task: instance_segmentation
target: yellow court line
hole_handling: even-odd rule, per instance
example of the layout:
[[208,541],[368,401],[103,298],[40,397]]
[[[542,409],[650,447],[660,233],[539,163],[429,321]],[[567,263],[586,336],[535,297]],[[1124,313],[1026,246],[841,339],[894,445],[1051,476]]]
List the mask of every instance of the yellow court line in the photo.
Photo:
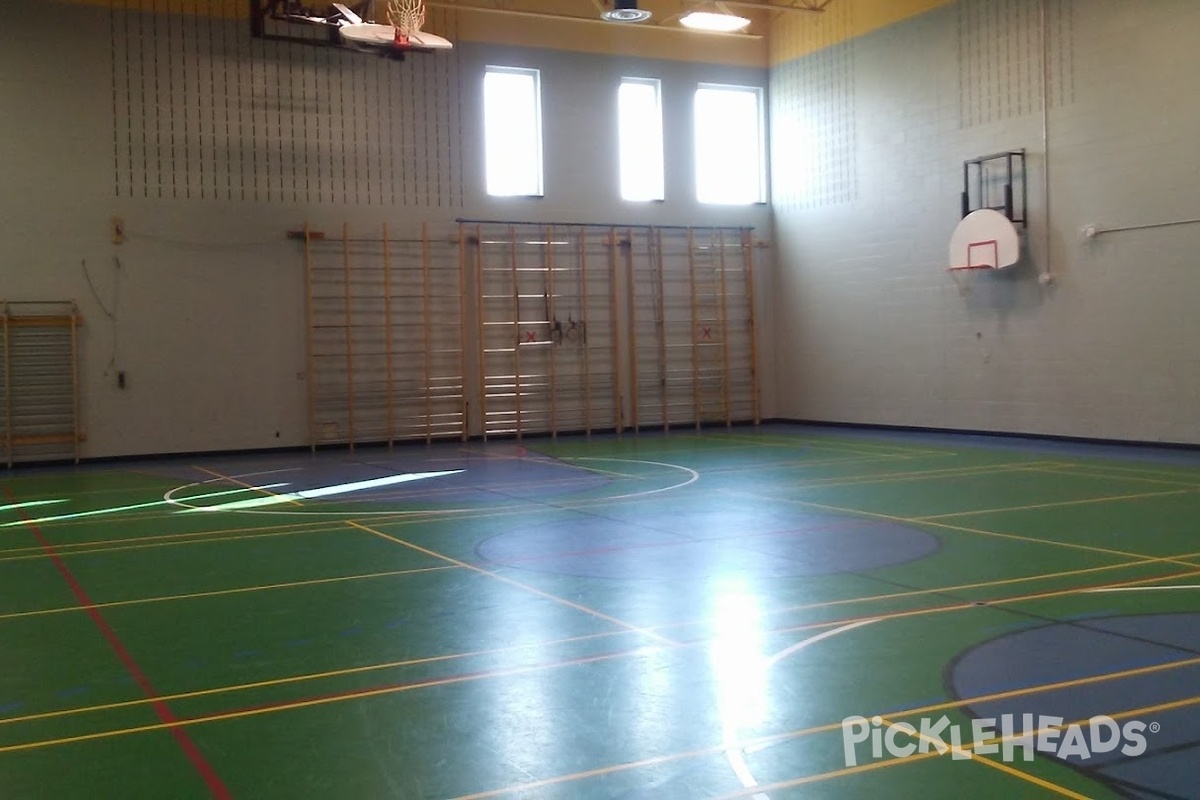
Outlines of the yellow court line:
[[1180,489],[1122,495],[1113,495],[1064,501],[1058,501],[1016,506],[946,513],[909,518],[914,521],[927,521],[964,516],[1038,510],[1063,507],[1159,497],[1196,493],[1196,488]]
[[[343,695],[337,695],[284,703],[274,706],[227,712],[134,727],[4,746],[0,746],[0,753],[16,752],[146,732],[179,728],[207,723],[223,721],[354,700],[382,696],[420,689],[452,685],[477,680],[480,676],[460,675],[417,682],[399,686],[384,687]],[[484,677],[495,678],[526,674],[560,666],[575,666],[615,659],[623,654],[601,654],[553,664],[530,665],[505,669],[487,673]],[[156,697],[156,701],[166,701],[164,697]]]
[[[307,529],[317,533],[323,529],[331,531],[339,530],[341,526],[340,521],[324,519],[310,522],[292,522],[264,525],[220,528],[183,533],[128,537],[113,539],[101,539],[70,543],[54,543],[55,549],[60,552],[67,549],[97,548],[115,544],[165,541],[170,540],[196,538],[232,533],[250,533],[262,531],[272,531],[289,532],[293,529],[298,530]],[[35,552],[43,553],[44,549],[38,545],[30,547],[0,549],[0,557],[6,554]],[[176,517],[178,511],[171,514],[154,516]]]
[[[716,745],[641,759],[499,788],[460,797],[454,800],[476,800],[529,791],[556,785],[722,753],[732,746],[748,751],[755,751],[812,735],[841,730],[842,721],[754,738],[732,743],[726,742]],[[1200,656],[1178,661],[1023,688],[892,712],[888,716],[899,719],[951,710],[965,706],[1089,685],[1187,667],[1200,665]],[[929,754],[873,763],[773,784],[762,784],[726,797],[739,797],[796,786],[864,771],[862,767],[878,768],[912,762],[928,756],[938,756],[934,749]],[[1115,719],[1168,709],[1156,706],[1108,715]],[[1165,704],[1174,708],[1200,701],[1194,699]],[[1002,741],[995,738],[986,744]],[[869,719],[876,715],[862,715]]]
[[862,476],[851,476],[813,479],[801,482],[797,488],[822,488],[845,485],[862,485],[872,483],[902,482],[947,477],[984,477],[1011,472],[1033,471],[1039,469],[1048,462],[1036,461],[943,468],[896,473],[873,473]]
[[[237,478],[200,466],[193,466],[192,468],[198,471],[203,472],[225,481],[236,484],[248,489],[259,492],[265,496],[282,498],[283,496],[267,489],[244,482]],[[296,505],[303,505],[299,500],[289,498],[285,502]]]
[[[1143,566],[1155,563],[1185,563],[1176,559],[1200,557],[1200,552],[1170,557],[1160,557],[1124,562],[1117,564],[1007,579],[937,587],[893,593],[798,605],[766,610],[765,614],[769,616],[800,611],[942,593],[970,589],[1006,585]],[[71,555],[117,551],[147,547],[216,542],[237,541],[242,539],[336,530],[338,528],[325,527],[308,530],[281,531],[193,541],[153,543],[120,548],[100,548],[64,554]],[[117,602],[110,605],[123,605],[207,596],[214,593],[197,593]],[[78,610],[77,606],[0,615],[0,620],[17,617],[43,615]],[[705,624],[707,620],[700,619],[669,623],[638,630],[653,631],[682,628]],[[16,558],[0,558],[0,562],[45,557],[44,553]],[[261,589],[282,588],[295,585],[307,585],[308,581],[267,586]],[[258,590],[254,586],[243,589],[217,591],[216,594]],[[175,536],[196,536],[201,534],[181,534]],[[350,576],[339,580],[352,579],[357,576]],[[357,577],[375,577],[371,574]]]
[[[786,437],[758,438],[733,434],[723,434],[720,438],[727,440],[757,444],[765,446],[801,448],[811,446],[814,440],[819,441],[831,448],[835,446],[827,443],[839,444],[848,440],[835,438],[798,436],[795,440],[789,442]],[[888,448],[887,450],[863,451],[906,456],[914,455],[943,456],[958,456],[957,452],[950,450],[936,450],[884,443],[876,444],[870,441],[864,442],[853,440],[849,442],[854,445],[881,448]]]
[[134,599],[91,604],[87,606],[76,605],[28,611],[0,614],[0,621],[12,619],[42,616],[99,609],[221,596],[318,585],[447,570],[456,568],[449,565],[437,566],[326,578],[246,587]]
[[[763,612],[766,617],[779,613],[785,613],[876,601],[935,594],[940,594],[969,589],[989,588],[998,586],[1075,576],[1099,572],[1117,570],[1160,563],[1181,563],[1173,559],[1200,558],[1200,552],[1172,556],[1120,562],[1115,564],[1027,576],[913,590],[880,595],[864,596],[768,609]],[[698,620],[682,623],[674,623],[662,627],[684,626],[704,623],[708,620]]]
[[[807,448],[867,457],[875,459],[905,459],[922,454],[922,451],[911,452],[892,450],[871,450],[847,448],[823,442],[819,443],[811,440],[802,440],[790,445],[782,442],[777,444],[750,439],[742,440],[732,436],[722,436],[722,441],[707,440],[702,448],[697,448],[694,440],[681,440],[678,446],[645,446],[640,442],[636,452],[638,456],[664,457],[676,455],[704,455],[721,450],[745,450],[744,443],[751,443],[764,447],[773,447],[778,449],[801,450]],[[928,452],[930,456],[944,454]],[[944,455],[954,455],[952,452]]]
[[[547,664],[524,666],[473,675],[453,676],[398,686],[386,687],[357,693],[292,702],[270,707],[215,714],[183,720],[0,747],[0,753],[19,751],[225,720],[365,698],[482,679],[504,677],[555,668],[593,663],[635,654],[644,654],[662,647],[649,647],[636,650],[585,657]],[[889,714],[894,717],[903,717],[1079,685],[1083,685],[1189,666],[1200,662],[1200,657],[1180,661],[964,699]],[[588,771],[586,777],[709,754],[722,752],[732,746],[728,741],[716,746]],[[89,710],[100,710],[212,694],[233,689],[211,689],[176,695],[130,701],[85,709],[60,711],[9,720],[3,722],[27,721]],[[812,734],[840,729],[841,722],[762,737],[735,744],[743,748],[767,746]],[[491,796],[576,779],[570,775],[531,784],[491,791],[477,796]],[[302,678],[266,681],[234,688],[251,688],[279,684]],[[1149,708],[1150,711],[1187,706],[1192,701],[1179,701]],[[377,667],[364,667],[327,674],[343,674],[353,671],[365,671]],[[1135,709],[1112,717],[1138,714],[1145,709]],[[448,657],[435,657],[408,663],[440,660]],[[599,634],[577,639],[600,638]],[[668,647],[686,647],[691,645],[669,645]]]
[[1024,781],[1041,787],[1065,797],[1072,798],[1072,800],[1093,800],[1091,798],[1062,786],[1017,769],[1005,763],[993,760],[973,752],[971,761],[1010,775]]
[[882,621],[932,615],[951,612],[1041,600],[1068,595],[1090,593],[1102,588],[1112,588],[1143,585],[1166,580],[1176,580],[1200,576],[1200,567],[1190,571],[1086,587],[1077,587],[980,601],[984,605],[971,601],[947,605],[870,615],[819,623],[808,623],[792,626],[768,629],[771,634],[805,631],[815,628],[855,622],[868,619]]
[[1135,559],[1158,560],[1190,567],[1195,567],[1200,565],[1173,557],[1157,557],[1140,553],[1046,539],[1042,539],[960,526],[934,521],[927,521],[919,523],[941,528],[980,535],[1034,543],[1042,543],[1067,548],[1106,554]]
[[[248,683],[223,686],[159,696],[44,712],[17,717],[0,718],[0,725],[19,723],[141,706],[159,702],[171,703],[176,701],[333,678],[469,658],[475,658],[544,647],[550,644],[565,644],[628,635],[633,632],[622,630],[588,634],[547,642],[543,641],[497,648],[408,659],[314,673],[309,673]],[[489,676],[481,673],[480,678]]]
[[[960,526],[936,521],[902,517],[863,510],[835,506],[790,498],[772,498],[782,502],[796,504],[851,515],[880,519],[907,524],[927,525],[945,529],[992,537],[1099,553],[1137,560],[1159,560],[1195,568],[1200,565],[1167,557],[1160,558],[1145,554],[1066,542],[1050,539],[1042,539]],[[748,492],[735,492],[728,490],[722,490],[730,494],[741,495],[763,499],[763,496]]]
[[[524,649],[546,647],[634,633],[634,631],[622,630],[595,633],[480,651],[472,651],[316,673],[239,685],[233,685],[155,698],[148,698],[111,704],[70,709],[23,717],[0,719],[2,724],[145,704],[161,700],[166,702],[211,694],[280,685],[301,681],[323,679],[369,671],[496,654]],[[1110,566],[1012,579],[922,590],[916,593],[935,593],[964,588],[980,588],[988,586],[1064,576],[1079,573],[1135,566],[1151,562],[1131,562]],[[777,611],[797,610],[826,605],[837,605],[882,598],[866,597],[806,606],[786,607]],[[661,630],[705,624],[709,620],[699,619],[654,626],[650,630]],[[838,626],[841,620],[806,625],[809,629]],[[709,640],[701,639],[681,644],[682,647],[698,646]],[[1090,592],[1096,587],[1083,587],[1069,591]],[[1176,576],[1159,576],[1148,580],[1165,580]],[[973,607],[964,603],[955,610]],[[631,656],[640,653],[641,649],[628,652]]]
[[[436,487],[432,485],[413,484],[403,485],[373,491],[370,498],[358,499],[346,498],[338,502],[345,503],[383,502],[394,497],[409,499],[416,497],[436,500],[438,495],[462,493],[463,489],[459,486]],[[539,479],[537,483],[541,487],[570,486],[580,482],[582,476],[569,475],[564,477]],[[488,481],[486,488],[491,491],[502,492],[511,489],[528,489],[529,482],[514,481],[512,482]],[[648,480],[659,476],[651,475],[633,475],[611,471],[597,470],[583,465],[565,464],[572,469],[604,472],[624,478],[635,480]],[[379,467],[386,468],[385,464]],[[565,458],[561,461],[570,460]]]
[[[949,752],[959,751],[967,753],[970,760],[1046,789],[1057,794],[1077,800],[1090,800],[1092,799],[1054,783],[1016,769],[1006,764],[986,758],[983,754],[974,752],[975,743],[971,742],[967,747],[957,747],[951,746]],[[905,735],[930,744],[946,744],[940,740],[924,734],[919,730],[914,733],[900,729]],[[897,725],[881,715],[880,720],[890,730]],[[935,750],[929,751],[941,755],[945,754]]]
[[[716,797],[715,800],[732,800],[811,784],[868,772],[907,763],[915,763],[925,760],[938,757],[939,753],[935,750],[924,753],[919,753],[904,759],[896,759],[866,763],[840,769],[794,779],[763,784]],[[455,800],[473,800],[491,795],[484,794],[459,798]]]
[[1172,468],[1159,468],[1139,467],[1106,463],[1082,462],[1078,465],[1085,468],[1110,471],[1120,473],[1131,473],[1139,475],[1177,476],[1182,474],[1193,474],[1200,480],[1200,465],[1182,465]]
[[206,535],[202,538],[170,541],[155,541],[142,544],[128,544],[110,547],[94,547],[57,553],[53,556],[45,552],[14,556],[0,556],[0,563],[27,560],[33,560],[57,557],[82,556],[100,553],[109,553],[190,545],[244,541],[244,540],[298,535],[322,532],[319,530],[287,530],[253,533],[241,535]]
[[646,628],[640,627],[586,606],[544,591],[530,585],[451,557],[353,521],[346,521],[346,524],[416,551],[472,571],[542,597],[631,631],[643,634],[660,642],[674,645],[678,643],[671,639]]
[[[729,475],[745,473],[766,472],[791,469],[800,470],[811,468],[819,468],[863,464],[895,463],[898,459],[894,457],[875,456],[840,458],[836,457],[770,462],[724,467],[711,467],[704,470],[704,475]],[[838,478],[829,478],[826,480],[835,480]]]
[[1078,477],[1095,478],[1143,483],[1150,483],[1181,486],[1200,489],[1200,481],[1172,480],[1161,478],[1150,478],[1135,474],[1112,474],[1108,472],[1088,471],[1096,469],[1084,464],[1072,464],[1064,467],[1050,466],[1039,468],[1038,471],[1042,471],[1052,474],[1065,474]]

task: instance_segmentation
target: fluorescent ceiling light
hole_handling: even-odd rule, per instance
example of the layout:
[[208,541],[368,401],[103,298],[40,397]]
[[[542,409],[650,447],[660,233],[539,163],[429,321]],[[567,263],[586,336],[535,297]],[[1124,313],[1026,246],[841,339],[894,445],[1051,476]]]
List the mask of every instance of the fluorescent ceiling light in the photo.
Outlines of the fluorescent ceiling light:
[[749,25],[752,20],[734,14],[694,11],[687,14],[680,19],[680,24],[695,30],[714,32],[731,32],[739,30]]

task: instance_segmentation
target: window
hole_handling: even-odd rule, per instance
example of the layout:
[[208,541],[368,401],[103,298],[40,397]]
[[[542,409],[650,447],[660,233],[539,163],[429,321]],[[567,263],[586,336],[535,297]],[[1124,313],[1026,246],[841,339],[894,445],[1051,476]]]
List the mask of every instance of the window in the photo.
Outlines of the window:
[[486,190],[490,196],[539,196],[543,195],[542,136],[540,97],[540,75],[538,70],[506,67],[487,66],[484,77],[484,122]]
[[758,88],[701,84],[695,95],[694,115],[697,198],[702,203],[725,204],[748,204],[765,202],[765,179],[762,90]]
[[651,201],[664,199],[663,125],[662,118],[660,81],[656,79],[637,78],[622,78],[618,93],[619,150],[620,188],[622,199],[633,201]]

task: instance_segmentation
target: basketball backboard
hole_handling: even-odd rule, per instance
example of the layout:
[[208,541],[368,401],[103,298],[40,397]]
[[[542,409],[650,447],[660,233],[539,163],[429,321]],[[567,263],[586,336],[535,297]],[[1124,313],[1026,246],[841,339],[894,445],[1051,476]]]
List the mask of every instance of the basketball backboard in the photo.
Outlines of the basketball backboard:
[[991,209],[981,209],[971,212],[958,223],[951,237],[949,249],[950,270],[985,269],[998,269],[1016,264],[1020,257],[1020,239],[1017,231],[1011,220],[1002,213]]

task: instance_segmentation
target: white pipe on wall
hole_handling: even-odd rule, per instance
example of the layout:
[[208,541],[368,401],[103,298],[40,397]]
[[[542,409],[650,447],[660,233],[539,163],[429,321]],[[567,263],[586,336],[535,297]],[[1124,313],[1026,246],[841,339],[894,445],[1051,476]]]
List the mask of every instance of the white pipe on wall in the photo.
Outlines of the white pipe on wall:
[[1039,271],[1039,282],[1045,286],[1053,282],[1053,275],[1051,268],[1051,215],[1050,170],[1049,115],[1050,96],[1049,85],[1050,72],[1049,63],[1049,35],[1047,15],[1047,5],[1050,0],[1042,0],[1039,6],[1040,32],[1042,51],[1042,119],[1043,159],[1044,236],[1043,249],[1043,259]]

